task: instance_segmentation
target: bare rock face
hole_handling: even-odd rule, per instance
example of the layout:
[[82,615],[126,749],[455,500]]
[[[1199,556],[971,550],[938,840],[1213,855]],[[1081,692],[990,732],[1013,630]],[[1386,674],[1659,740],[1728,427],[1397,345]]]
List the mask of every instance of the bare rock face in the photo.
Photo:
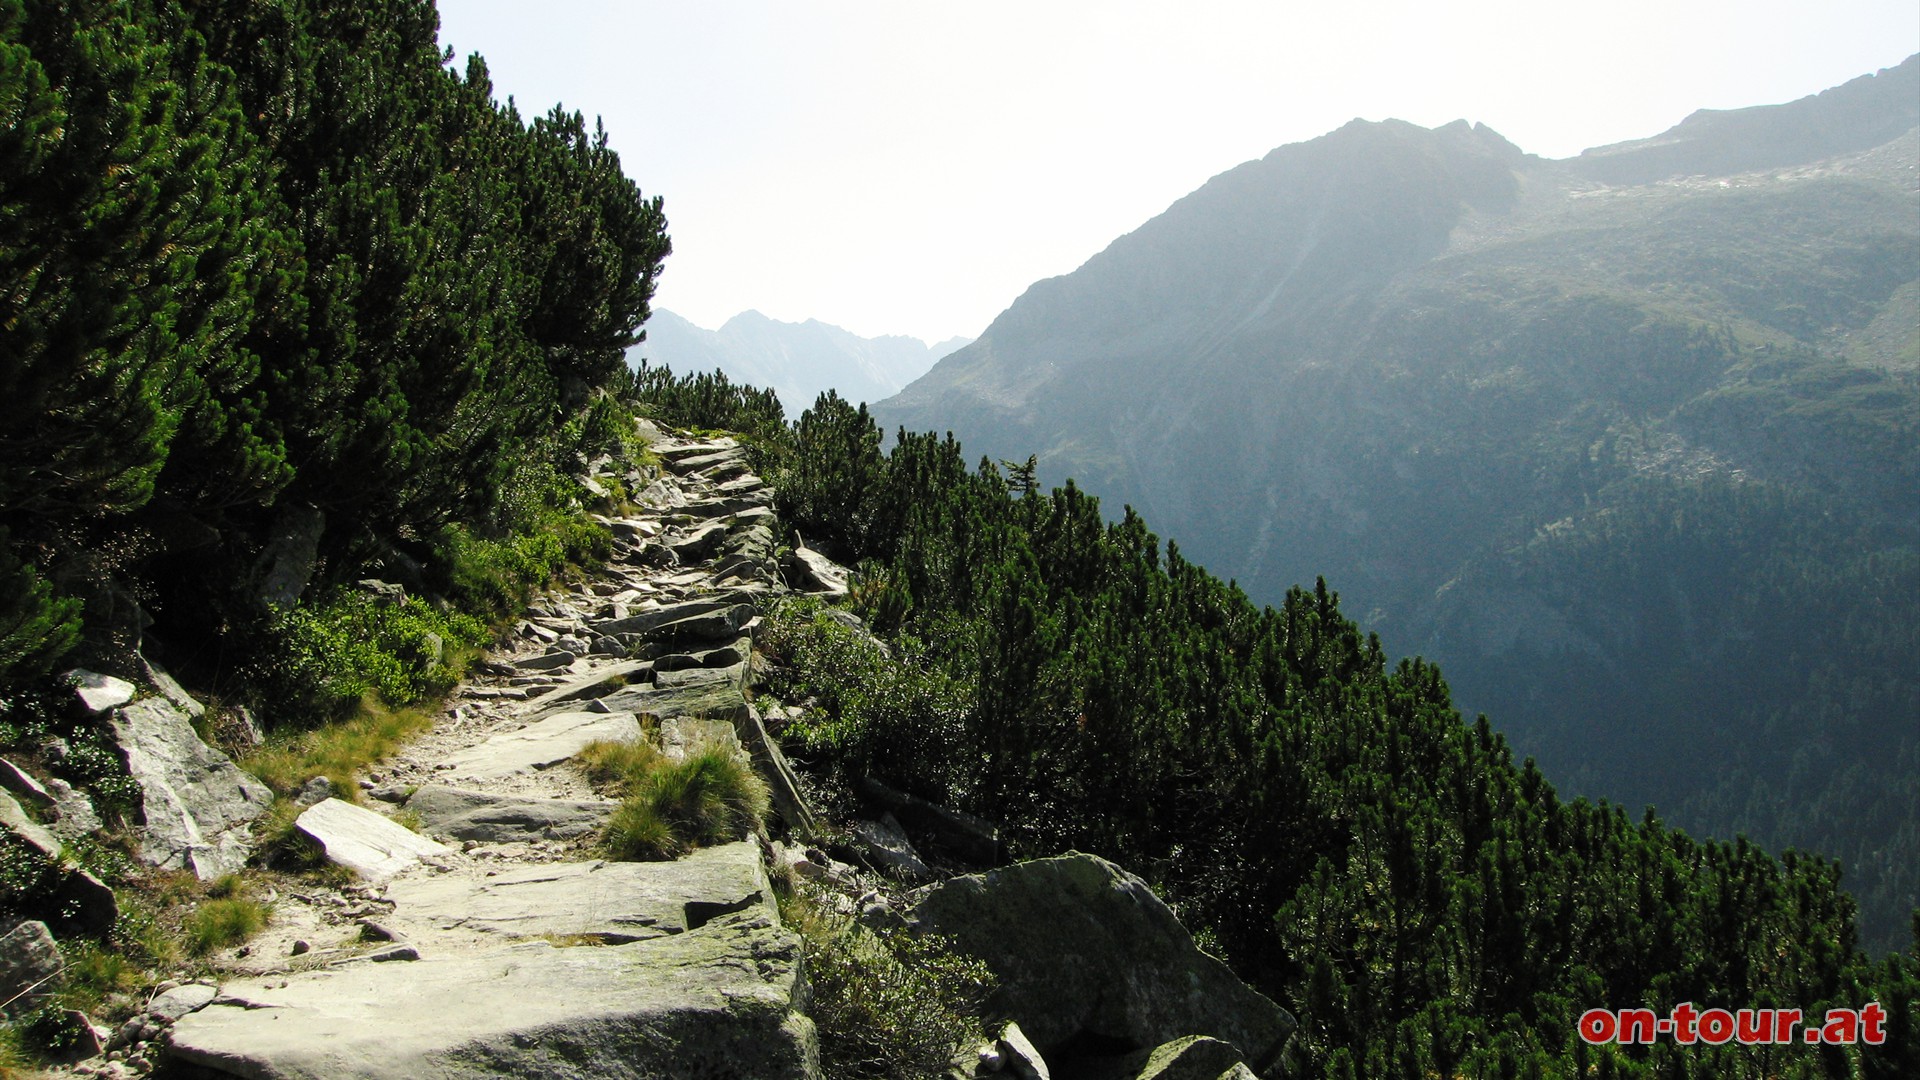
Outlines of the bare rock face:
[[129,773],[141,789],[144,823],[141,827],[139,853],[145,861],[165,869],[192,869],[203,881],[240,869],[250,852],[249,824],[269,807],[273,794],[266,786],[240,770],[225,754],[201,741],[185,713],[163,697],[140,699],[113,712],[112,725],[128,763]]
[[957,950],[982,960],[1000,980],[988,1010],[1014,1020],[1048,1058],[1077,1039],[1139,1051],[1200,1034],[1229,1044],[1258,1071],[1273,1066],[1296,1025],[1291,1015],[1240,981],[1221,962],[1201,952],[1164,902],[1139,878],[1097,856],[1070,854],[957,878],[923,889],[909,919],[915,931],[947,935]]

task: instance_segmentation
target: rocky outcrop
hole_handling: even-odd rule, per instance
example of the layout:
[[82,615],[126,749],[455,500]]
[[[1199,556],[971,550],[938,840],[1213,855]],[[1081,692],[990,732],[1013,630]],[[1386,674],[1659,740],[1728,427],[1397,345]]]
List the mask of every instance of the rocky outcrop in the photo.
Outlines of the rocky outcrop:
[[204,880],[239,870],[250,853],[250,824],[271,804],[272,791],[237,768],[224,753],[205,744],[194,731],[186,714],[162,696],[137,700],[112,712],[112,725],[132,777],[140,789],[143,822],[139,830],[139,855],[147,862],[166,869],[190,869]]
[[1229,1044],[1259,1072],[1273,1066],[1295,1026],[1292,1016],[1236,978],[1221,962],[1201,952],[1173,914],[1141,879],[1098,857],[1076,854],[1013,865],[984,874],[954,878],[921,891],[909,917],[915,931],[944,934],[957,950],[982,960],[1000,981],[988,1009],[1017,1022],[1043,1053],[1090,1042],[1118,1050],[1148,1050],[1187,1036],[1206,1035]]

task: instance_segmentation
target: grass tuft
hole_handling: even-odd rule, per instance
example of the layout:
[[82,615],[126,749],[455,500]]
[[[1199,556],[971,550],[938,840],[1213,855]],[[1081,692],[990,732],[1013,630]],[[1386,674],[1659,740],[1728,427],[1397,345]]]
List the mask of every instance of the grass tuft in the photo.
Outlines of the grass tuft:
[[267,925],[270,913],[266,905],[246,898],[238,896],[209,900],[187,917],[185,928],[186,944],[189,952],[196,956],[203,956],[215,950],[244,941],[257,933]]
[[314,775],[326,776],[343,799],[355,797],[361,770],[392,755],[409,739],[430,728],[434,722],[427,710],[416,708],[389,708],[375,694],[362,697],[356,714],[345,720],[285,738],[275,738],[245,757],[240,765],[281,795],[290,795]]
[[609,857],[622,860],[672,859],[696,847],[729,841],[763,828],[771,800],[765,783],[736,751],[724,745],[696,746],[681,761],[673,761],[646,742],[595,742],[577,758],[597,786],[623,798],[602,836]]

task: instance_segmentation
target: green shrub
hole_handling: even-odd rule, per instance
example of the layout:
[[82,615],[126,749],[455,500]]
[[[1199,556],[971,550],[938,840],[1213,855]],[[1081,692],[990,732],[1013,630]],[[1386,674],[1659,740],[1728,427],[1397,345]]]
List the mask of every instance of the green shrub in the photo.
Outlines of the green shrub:
[[208,900],[186,918],[185,931],[187,948],[192,955],[201,956],[220,948],[246,940],[265,927],[269,917],[269,910],[264,904],[243,897],[232,896]]
[[398,604],[354,589],[339,588],[325,595],[318,603],[298,606],[282,614],[269,631],[262,655],[269,658],[256,663],[250,681],[275,703],[277,715],[291,715],[309,722],[341,716],[368,693],[377,693],[388,705],[403,706],[449,690],[461,677],[462,652],[484,643],[490,635],[479,619],[456,611],[439,611],[414,596]]
[[770,799],[767,785],[733,747],[714,745],[694,748],[681,761],[672,761],[645,743],[596,743],[581,753],[583,767],[604,787],[624,797],[603,834],[603,843],[610,857],[623,860],[671,859],[697,847],[730,841],[764,826]]
[[957,804],[977,785],[978,753],[970,753],[968,726],[976,697],[972,686],[929,658],[918,640],[903,634],[887,649],[870,637],[831,619],[816,600],[781,604],[770,619],[763,650],[780,661],[769,683],[773,693],[786,700],[816,699],[817,707],[792,724],[783,735],[803,755],[836,767],[851,777],[870,776],[940,801]]
[[810,1014],[817,1025],[825,1074],[840,1080],[943,1076],[954,1054],[983,1040],[981,1006],[992,989],[992,976],[981,963],[955,954],[937,936],[917,937],[903,931],[874,932],[795,897],[782,903],[782,916],[802,937],[813,999]]

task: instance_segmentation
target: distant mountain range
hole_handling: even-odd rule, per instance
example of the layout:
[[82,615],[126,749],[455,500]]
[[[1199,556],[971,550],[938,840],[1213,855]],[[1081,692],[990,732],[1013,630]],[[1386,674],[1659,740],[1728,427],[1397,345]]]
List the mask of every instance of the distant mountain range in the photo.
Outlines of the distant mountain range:
[[644,359],[682,374],[719,369],[734,381],[776,390],[789,416],[797,416],[828,388],[851,402],[874,402],[895,393],[927,371],[938,360],[972,341],[959,337],[930,346],[916,338],[893,335],[866,339],[836,326],[812,320],[802,323],[781,322],[752,311],[738,314],[716,330],[706,330],[667,310],[655,310],[646,325],[647,340],[628,351],[630,365]]
[[1224,172],[1065,276],[1037,282],[981,335],[875,410],[885,429],[953,430],[973,456],[1039,461],[1043,480],[1074,478],[1115,512],[1131,503],[1196,561],[1267,602],[1321,574],[1390,648],[1439,660],[1463,708],[1484,711],[1563,788],[1659,811],[1691,831],[1818,849],[1842,859],[1876,947],[1902,944],[1920,885],[1920,403],[1920,56],[1793,104],[1695,114],[1663,135],[1555,161],[1528,155],[1485,126],[1358,122]]

